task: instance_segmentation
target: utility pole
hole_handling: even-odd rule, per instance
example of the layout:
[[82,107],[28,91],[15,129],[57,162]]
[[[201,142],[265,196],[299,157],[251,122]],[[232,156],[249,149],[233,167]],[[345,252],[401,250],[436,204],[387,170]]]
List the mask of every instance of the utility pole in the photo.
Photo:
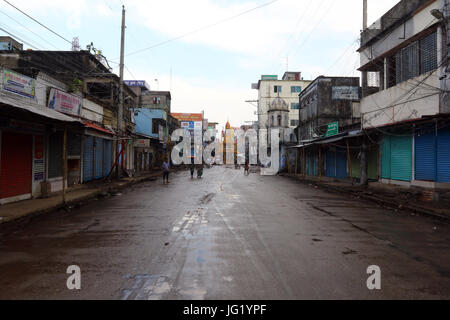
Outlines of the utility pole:
[[368,25],[368,0],[363,0],[363,31],[365,31],[367,29]]
[[[125,5],[122,8],[122,17],[121,36],[120,69],[120,73],[119,96],[119,102],[118,113],[117,126],[119,133],[120,138],[123,132],[123,122],[124,100],[124,83],[123,85],[124,77],[124,59],[125,37]],[[117,173],[119,179],[121,175],[121,167],[119,164],[117,167]],[[119,152],[119,146],[120,142],[117,139],[116,147],[116,151]],[[122,157],[122,161],[124,161],[125,157]]]

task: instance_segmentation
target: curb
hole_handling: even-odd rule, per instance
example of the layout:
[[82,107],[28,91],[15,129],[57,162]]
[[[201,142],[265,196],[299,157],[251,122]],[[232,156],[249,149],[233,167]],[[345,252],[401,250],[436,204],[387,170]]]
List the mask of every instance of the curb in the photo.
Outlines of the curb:
[[423,208],[412,206],[407,205],[385,199],[380,197],[357,193],[353,191],[344,189],[346,188],[339,188],[315,181],[314,180],[304,179],[289,175],[284,175],[284,176],[298,181],[304,183],[312,183],[323,189],[331,192],[351,195],[360,199],[368,200],[385,206],[390,208],[406,212],[412,212],[416,214],[424,216],[443,221],[443,222],[450,223],[450,216],[440,214],[432,210],[428,210]]

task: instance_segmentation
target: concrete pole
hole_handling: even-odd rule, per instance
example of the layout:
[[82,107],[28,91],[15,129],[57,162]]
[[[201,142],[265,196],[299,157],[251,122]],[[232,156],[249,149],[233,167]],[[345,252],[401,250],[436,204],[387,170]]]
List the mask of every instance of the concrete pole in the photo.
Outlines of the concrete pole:
[[[124,78],[124,58],[125,36],[125,8],[123,5],[122,10],[122,15],[121,38],[120,61],[120,72],[119,95],[119,101],[117,121],[117,128],[119,132],[118,139],[122,136],[123,130],[123,121],[124,99],[124,86],[123,82]],[[117,166],[117,178],[121,178],[120,177],[122,173],[122,168],[124,160],[124,157],[122,157],[122,166],[120,165]],[[122,141],[116,140],[116,152],[119,153],[119,144],[120,146]]]
[[361,157],[361,183],[360,181],[361,186],[366,186],[368,183],[368,147],[367,138],[365,137],[364,136],[362,144]]
[[368,25],[368,0],[363,0],[363,31],[367,29]]
[[63,204],[67,203],[66,202],[66,191],[67,171],[67,126],[64,127],[63,147],[63,155],[62,159],[63,163]]

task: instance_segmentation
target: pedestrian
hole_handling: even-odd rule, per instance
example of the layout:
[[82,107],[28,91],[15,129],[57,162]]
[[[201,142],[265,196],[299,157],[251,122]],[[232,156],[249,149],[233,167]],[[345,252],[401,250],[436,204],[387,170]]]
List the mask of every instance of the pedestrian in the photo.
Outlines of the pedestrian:
[[163,169],[163,184],[167,182],[168,185],[169,181],[169,173],[170,165],[168,160],[165,160],[163,163],[162,167]]
[[191,180],[192,179],[194,179],[195,166],[193,161],[192,160],[190,167]]
[[249,174],[249,163],[247,160],[245,164],[245,169],[244,174],[248,176]]
[[200,179],[202,178],[203,172],[203,165],[200,165],[198,169],[197,170],[197,178]]

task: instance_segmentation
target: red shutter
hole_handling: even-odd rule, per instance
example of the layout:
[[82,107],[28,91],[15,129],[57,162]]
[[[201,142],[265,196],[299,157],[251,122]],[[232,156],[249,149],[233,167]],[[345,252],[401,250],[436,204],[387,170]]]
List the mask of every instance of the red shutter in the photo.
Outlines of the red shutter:
[[0,194],[0,198],[3,199],[27,194],[31,194],[32,172],[32,135],[3,132],[1,142]]

